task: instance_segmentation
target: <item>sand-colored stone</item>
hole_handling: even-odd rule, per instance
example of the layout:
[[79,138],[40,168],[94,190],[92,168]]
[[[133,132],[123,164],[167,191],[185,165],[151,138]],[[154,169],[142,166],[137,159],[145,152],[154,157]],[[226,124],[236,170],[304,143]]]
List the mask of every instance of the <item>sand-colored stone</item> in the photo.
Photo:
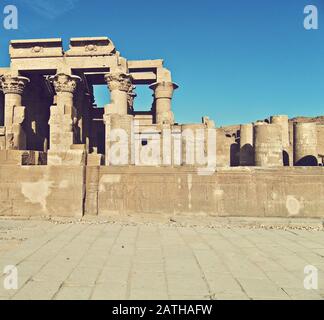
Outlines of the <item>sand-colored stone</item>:
[[288,166],[293,164],[292,158],[293,159],[292,149],[292,145],[290,137],[292,135],[290,132],[289,123],[289,119],[287,115],[277,115],[275,116],[270,117],[270,121],[272,124],[276,124],[280,126],[281,128],[282,137],[283,157],[283,162],[285,166]]
[[197,176],[194,170],[186,168],[179,169],[131,167],[126,168],[106,167],[100,167],[98,176],[98,168],[92,167],[86,171],[90,178],[95,172],[98,185],[97,190],[98,197],[92,197],[96,202],[91,204],[91,208],[98,208],[98,215],[118,213],[145,213],[152,214],[156,213],[193,214],[219,216],[256,216],[291,217],[322,217],[321,209],[324,205],[321,186],[324,182],[323,168],[307,168],[308,189],[305,189],[305,174],[304,169],[295,168],[269,169],[219,169],[217,173],[212,176]]
[[254,164],[254,151],[253,130],[253,124],[248,124],[244,125],[241,125],[240,130],[240,165],[243,166],[253,166]]
[[282,134],[282,129],[280,125],[272,124],[262,124],[254,126],[254,139],[255,161],[255,165],[261,167],[279,167],[283,165],[283,157]]
[[[283,115],[277,115],[246,124],[217,128],[213,120],[205,115],[200,123],[184,124],[177,122],[173,106],[176,101],[175,90],[179,88],[174,82],[171,71],[166,68],[162,59],[148,60],[127,60],[117,49],[112,40],[106,37],[71,38],[69,50],[64,51],[61,39],[12,40],[10,44],[10,67],[0,69],[0,182],[2,211],[0,215],[44,215],[48,216],[63,215],[71,216],[94,215],[104,215],[108,213],[162,213],[237,216],[289,216],[314,217],[323,216],[323,168],[284,168],[283,166],[301,165],[300,160],[310,155],[317,161],[304,163],[303,166],[316,166],[324,161],[324,121],[322,117],[289,119]],[[146,111],[134,110],[138,86],[150,88],[153,94],[151,104]],[[94,85],[105,85],[110,94],[110,103],[101,107],[95,104]],[[118,151],[125,155],[124,162],[116,162],[116,142],[120,143]],[[122,141],[115,133],[119,131],[127,138]]]
[[302,166],[316,166],[318,162],[318,153],[317,138],[318,132],[316,123],[295,123],[294,128],[294,140],[295,144],[294,147],[294,161],[295,165]]
[[69,216],[80,217],[83,215],[84,181],[84,169],[80,166],[34,166],[0,165],[0,189],[6,194],[6,198],[1,198],[1,211],[0,215],[25,216]]

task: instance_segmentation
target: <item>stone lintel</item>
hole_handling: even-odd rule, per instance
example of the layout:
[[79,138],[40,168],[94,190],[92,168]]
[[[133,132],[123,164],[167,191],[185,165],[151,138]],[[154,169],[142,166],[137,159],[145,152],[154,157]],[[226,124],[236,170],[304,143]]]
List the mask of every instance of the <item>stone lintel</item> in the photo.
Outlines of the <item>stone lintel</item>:
[[116,68],[117,64],[117,60],[116,56],[83,56],[81,61],[80,57],[75,56],[71,56],[67,57],[61,56],[63,57],[40,57],[40,59],[29,58],[13,59],[11,65],[12,69],[19,70],[20,72],[24,71],[43,70],[47,71],[52,70],[55,74],[56,70],[60,71],[68,69],[67,68],[71,69],[75,69],[82,70],[86,72],[90,70],[96,70],[100,71],[107,72],[107,69]]
[[116,54],[116,49],[112,41],[107,37],[90,37],[86,38],[70,38],[70,49],[64,54],[67,56],[108,56]]
[[42,39],[20,40],[12,40],[10,43],[10,47],[9,51],[11,59],[24,58],[29,58],[52,57],[63,57],[63,52],[62,39],[58,38],[52,39]]
[[144,71],[148,69],[155,69],[162,68],[163,66],[163,59],[158,59],[156,60],[136,60],[128,61],[128,67],[130,70],[130,72],[139,71]]
[[133,83],[136,84],[151,84],[155,82],[156,82],[157,78],[155,73],[153,72],[133,72],[131,74],[133,78]]

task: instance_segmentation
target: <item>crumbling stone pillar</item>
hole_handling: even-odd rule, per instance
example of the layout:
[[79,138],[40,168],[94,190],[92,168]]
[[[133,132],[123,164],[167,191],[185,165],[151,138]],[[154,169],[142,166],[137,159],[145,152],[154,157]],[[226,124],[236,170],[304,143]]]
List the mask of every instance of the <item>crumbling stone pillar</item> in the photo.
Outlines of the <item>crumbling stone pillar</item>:
[[6,149],[11,150],[26,150],[26,136],[22,126],[22,124],[25,118],[25,107],[22,106],[22,96],[25,88],[27,84],[30,80],[28,78],[7,74],[0,77],[0,82],[3,92],[5,96],[5,105],[4,110],[5,114],[4,119],[4,125],[6,128]]
[[317,135],[317,127],[316,123],[294,123],[294,164],[297,166],[317,166],[318,164]]
[[292,158],[292,153],[290,149],[289,127],[289,119],[287,115],[275,115],[277,116],[272,116],[270,119],[271,124],[276,124],[280,126],[281,128],[282,139],[283,151],[283,157],[284,165],[288,166],[293,162],[289,159]]
[[52,106],[49,124],[50,124],[50,150],[55,151],[60,151],[69,150],[75,141],[75,126],[77,122],[77,116],[73,101],[74,93],[77,87],[79,77],[61,73],[54,76],[52,79],[56,94],[56,106]]
[[129,94],[132,88],[133,90],[132,82],[132,78],[130,74],[122,73],[110,73],[105,75],[105,79],[111,94],[111,102],[107,109],[105,113],[115,114],[126,115],[128,114],[129,98]]
[[[134,89],[135,88],[132,84],[132,78],[130,74],[119,72],[115,73],[110,73],[105,76],[111,95],[111,102],[105,109],[104,117],[105,129],[105,165],[128,165],[132,163],[131,154],[132,156],[132,124],[133,116],[129,114],[133,106],[133,101],[135,96]],[[115,160],[124,158],[122,156],[118,157],[119,156],[114,157],[112,150],[112,146],[118,144],[122,153],[126,155],[124,160],[117,164]],[[120,138],[120,140],[116,142],[116,137]]]
[[251,124],[240,125],[240,166],[253,166],[254,164],[254,152],[253,131],[253,125]]
[[282,144],[284,148],[288,148],[289,146],[289,119],[287,115],[275,115],[277,116],[272,116],[270,119],[271,124],[277,124],[281,126],[282,130]]
[[155,101],[154,100],[156,124],[174,124],[174,115],[171,106],[171,102],[174,92],[179,86],[171,82],[158,82],[151,85],[150,88],[154,91],[154,95]]
[[50,127],[50,148],[48,152],[48,165],[84,165],[86,162],[86,145],[77,144],[78,129],[77,131],[78,120],[77,111],[74,105],[74,95],[80,78],[76,76],[61,73],[56,75],[51,79],[55,88],[56,96],[56,106],[52,106],[51,110],[49,123]]
[[282,130],[280,125],[272,124],[259,124],[254,126],[254,138],[255,160],[255,165],[261,167],[268,167],[283,166],[283,159],[282,134]]

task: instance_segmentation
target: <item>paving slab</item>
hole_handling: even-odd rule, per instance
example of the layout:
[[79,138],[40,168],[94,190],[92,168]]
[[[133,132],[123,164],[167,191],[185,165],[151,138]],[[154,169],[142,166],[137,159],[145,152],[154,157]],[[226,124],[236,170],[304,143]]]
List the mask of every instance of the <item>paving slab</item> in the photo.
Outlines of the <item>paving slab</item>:
[[[209,224],[202,218],[187,218],[178,223],[168,223],[156,220],[148,222],[142,219],[138,221],[134,218],[131,225],[125,221],[97,221],[93,219],[74,220],[36,219],[16,219],[0,218],[0,270],[0,300],[14,299],[29,300],[55,299],[62,300],[74,299],[79,300],[131,299],[174,300],[253,300],[282,299],[287,300],[324,299],[324,231],[311,221],[303,220],[301,225],[274,218],[275,227],[271,228],[271,222],[263,223],[260,219],[254,226],[252,220],[242,220],[228,219],[226,225],[217,219],[213,222],[208,218]],[[15,266],[18,276],[18,288],[10,290],[4,286],[11,275],[4,272],[8,265]],[[306,278],[313,275],[305,272],[307,268],[316,272],[315,279],[317,288],[306,288],[304,284]]]

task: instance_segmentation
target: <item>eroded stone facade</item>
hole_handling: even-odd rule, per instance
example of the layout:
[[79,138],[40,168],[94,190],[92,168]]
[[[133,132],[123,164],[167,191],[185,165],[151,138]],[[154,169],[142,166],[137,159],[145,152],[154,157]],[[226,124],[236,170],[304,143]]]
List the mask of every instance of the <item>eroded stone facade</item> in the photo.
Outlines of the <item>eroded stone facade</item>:
[[[74,38],[70,40],[70,49],[64,52],[61,39],[15,40],[10,43],[10,68],[0,68],[0,181],[2,210],[0,214],[74,215],[99,214],[128,211],[133,212],[144,211],[178,213],[197,212],[218,215],[273,215],[291,215],[285,203],[290,199],[298,199],[298,216],[320,216],[324,211],[324,186],[323,167],[315,169],[319,176],[316,181],[310,181],[318,191],[316,196],[303,197],[300,175],[307,179],[313,179],[315,171],[307,171],[309,166],[323,166],[324,150],[324,122],[322,118],[297,120],[284,115],[276,115],[264,120],[238,126],[216,128],[215,121],[203,116],[201,124],[178,124],[171,104],[178,86],[174,83],[170,71],[164,67],[163,60],[126,60],[108,37],[96,38]],[[151,111],[134,110],[137,86],[148,86],[153,94]],[[94,85],[105,85],[110,94],[110,103],[102,108],[95,104]],[[209,178],[200,177],[195,168],[201,168],[210,165]],[[281,177],[291,169],[292,184],[282,184]],[[256,170],[264,170],[264,179],[269,187],[263,189],[259,174]],[[124,153],[124,162],[116,162],[116,154],[120,157],[120,153]],[[199,196],[193,192],[199,187],[202,192]],[[303,170],[296,171],[295,166],[304,166]],[[74,190],[72,199],[68,194],[68,190]],[[148,197],[156,200],[144,202]],[[10,183],[11,171],[15,172]],[[191,178],[195,171],[197,178]],[[272,174],[277,180],[272,182]],[[120,147],[116,152],[117,141]],[[150,159],[145,161],[143,154]],[[122,140],[123,134],[128,139]]]

